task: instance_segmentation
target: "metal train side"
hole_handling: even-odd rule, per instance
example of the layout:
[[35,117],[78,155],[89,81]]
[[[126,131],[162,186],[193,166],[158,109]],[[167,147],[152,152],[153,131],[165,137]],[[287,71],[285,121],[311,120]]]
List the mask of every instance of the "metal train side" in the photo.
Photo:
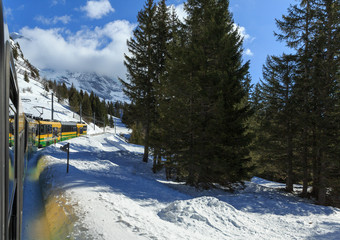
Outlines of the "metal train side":
[[[23,189],[23,184],[24,168],[25,164],[23,160],[25,157],[25,119],[20,102],[19,91],[9,39],[9,35],[6,21],[4,19],[2,1],[0,0],[0,90],[0,196],[0,240],[15,239],[21,239],[22,217]],[[10,131],[10,126],[14,129]]]

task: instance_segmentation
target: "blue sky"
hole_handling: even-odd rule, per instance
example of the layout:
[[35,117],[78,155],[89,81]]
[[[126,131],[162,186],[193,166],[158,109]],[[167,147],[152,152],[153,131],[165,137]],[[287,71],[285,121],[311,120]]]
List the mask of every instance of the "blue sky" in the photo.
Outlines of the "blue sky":
[[[144,5],[145,0],[126,0],[122,1],[104,0],[29,0],[3,0],[10,32],[17,32],[26,37],[18,40],[26,57],[35,65],[40,68],[69,69],[75,71],[83,71],[91,69],[97,72],[111,76],[125,78],[125,69],[123,65],[123,55],[127,52],[126,41],[130,37],[137,22],[136,17],[138,12]],[[295,0],[230,0],[230,9],[233,14],[235,23],[240,26],[240,32],[244,37],[244,60],[251,60],[250,73],[254,84],[262,77],[262,66],[265,62],[267,55],[278,55],[287,51],[285,44],[276,41],[273,32],[278,31],[275,24],[275,18],[281,18],[282,14],[286,14],[289,4],[295,4]],[[168,0],[167,4],[175,6],[180,17],[184,17],[183,0]]]

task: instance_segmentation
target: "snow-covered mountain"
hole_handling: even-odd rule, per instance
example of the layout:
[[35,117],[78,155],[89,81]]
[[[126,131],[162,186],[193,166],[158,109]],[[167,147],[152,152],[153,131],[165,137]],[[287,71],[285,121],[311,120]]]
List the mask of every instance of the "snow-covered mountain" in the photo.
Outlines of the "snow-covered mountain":
[[61,83],[65,83],[68,88],[73,84],[76,89],[86,91],[87,91],[90,95],[91,91],[99,97],[108,101],[112,101],[114,102],[118,101],[125,102],[129,100],[124,94],[122,88],[122,84],[116,79],[105,76],[98,75],[98,74],[93,72],[91,73],[79,72],[61,71],[57,71],[50,69],[46,69],[44,70],[40,70],[40,74],[48,80],[54,81]]
[[[74,72],[66,70],[43,69],[39,69],[40,76],[43,78],[61,83],[65,83],[68,88],[73,84],[76,89],[85,91],[89,94],[92,92],[102,99],[115,102],[117,101],[124,102],[129,102],[129,100],[124,94],[122,89],[122,85],[118,79],[106,76],[100,75],[94,72]],[[14,48],[15,44],[18,51],[19,57],[17,61],[24,63],[24,54],[18,45],[16,45],[16,40],[26,37],[15,32],[10,34],[11,38],[15,41],[12,44]],[[24,68],[25,64],[20,64]],[[31,71],[27,71],[28,73]],[[24,74],[23,72],[20,73]]]

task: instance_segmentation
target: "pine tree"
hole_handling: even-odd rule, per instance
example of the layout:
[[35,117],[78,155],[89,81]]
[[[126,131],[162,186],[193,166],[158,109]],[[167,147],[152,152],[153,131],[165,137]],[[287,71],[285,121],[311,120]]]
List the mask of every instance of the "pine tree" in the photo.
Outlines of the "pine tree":
[[339,2],[335,0],[302,0],[300,5],[291,6],[287,16],[283,16],[283,20],[277,21],[278,26],[283,33],[277,35],[279,40],[285,40],[287,45],[294,49],[298,58],[299,76],[297,77],[294,91],[296,96],[296,107],[301,116],[296,125],[301,129],[298,139],[298,150],[297,155],[301,159],[303,170],[303,195],[307,194],[308,181],[312,172],[313,194],[318,200],[319,204],[326,204],[327,188],[333,189],[332,183],[337,184],[337,180],[331,177],[332,168],[339,169],[338,165],[339,157],[337,145],[339,128],[338,122],[339,120],[339,77],[338,70],[339,62],[338,58],[339,48]]
[[18,60],[18,54],[19,56],[17,46],[14,46],[12,49],[13,57],[16,59],[14,60]]
[[262,164],[265,164],[267,171],[271,171],[271,176],[276,175],[276,179],[286,180],[286,191],[293,192],[293,178],[294,140],[296,129],[295,123],[299,114],[295,111],[296,107],[295,102],[294,88],[296,75],[296,57],[292,55],[284,55],[281,57],[268,57],[266,63],[263,68],[263,75],[264,81],[261,81],[258,95],[260,99],[262,108],[256,110],[263,113],[259,116],[261,122],[258,133],[261,135],[258,138],[257,149],[262,157]]
[[247,169],[245,165],[250,161],[248,147],[250,138],[246,133],[246,121],[250,114],[247,100],[248,94],[244,86],[249,63],[242,64],[242,40],[237,31],[233,26],[232,17],[228,10],[229,2],[225,1],[204,0],[200,1],[189,0],[185,6],[188,16],[186,24],[174,39],[170,47],[170,59],[167,65],[166,78],[164,90],[167,107],[164,103],[162,107],[168,126],[168,136],[170,140],[167,145],[168,153],[179,169],[178,173],[185,177],[188,184],[198,186],[202,184],[208,186],[213,183],[219,183],[225,185],[242,180],[246,177]]
[[297,56],[299,56],[298,63],[300,70],[300,76],[296,81],[296,94],[301,97],[297,101],[297,106],[299,106],[300,115],[299,122],[301,129],[300,138],[301,146],[299,155],[304,169],[303,178],[303,195],[307,195],[307,191],[309,176],[310,156],[311,154],[308,147],[315,138],[310,134],[313,128],[313,121],[310,117],[312,96],[311,73],[311,65],[312,53],[311,44],[315,29],[314,25],[315,17],[315,0],[302,0],[300,5],[291,6],[288,10],[288,15],[284,15],[282,20],[276,20],[278,26],[282,33],[276,35],[280,41],[286,41],[287,45],[297,51]]
[[156,77],[153,86],[155,94],[155,102],[156,100],[155,110],[156,116],[151,127],[150,141],[150,145],[153,150],[153,171],[155,172],[161,168],[161,160],[163,152],[163,140],[162,121],[159,114],[159,104],[163,97],[161,90],[162,85],[163,85],[161,76],[164,74],[165,69],[166,61],[169,56],[168,45],[171,40],[170,19],[170,12],[165,2],[165,0],[161,0],[158,4],[156,8],[155,21],[155,48],[154,46],[156,52],[155,59],[156,68],[155,69]]
[[127,41],[128,49],[130,54],[125,56],[125,65],[127,68],[127,81],[121,80],[124,87],[124,92],[130,99],[133,105],[135,105],[133,115],[137,122],[142,122],[145,130],[144,138],[144,152],[143,161],[147,163],[149,155],[149,140],[151,127],[155,117],[155,100],[154,83],[157,79],[156,71],[157,67],[155,45],[156,40],[155,23],[156,6],[153,0],[147,0],[143,9],[137,15],[138,25],[134,32],[134,37]]
[[112,115],[110,115],[109,121],[109,125],[112,129],[114,126],[114,120]]
[[24,76],[24,80],[27,82],[29,82],[29,80],[27,72],[25,70]]
[[[340,51],[339,41],[340,19],[339,17],[340,5],[339,1],[329,0],[316,0],[317,7],[316,10],[316,21],[315,25],[316,33],[312,43],[313,51],[312,70],[313,96],[315,100],[313,104],[314,134],[316,135],[314,144],[315,160],[313,173],[315,181],[313,188],[318,191],[314,191],[320,204],[325,204],[327,200],[327,189],[334,189],[331,194],[339,196],[339,189],[338,180],[331,174],[340,170],[339,164],[339,148],[337,148],[338,142],[340,106],[338,105],[339,95],[339,60],[338,55]],[[337,173],[335,176],[339,176]]]
[[92,111],[91,104],[89,96],[87,92],[85,92],[82,103],[82,112],[84,116],[89,118],[92,117]]
[[79,94],[75,88],[73,84],[72,84],[71,88],[70,88],[68,93],[69,97],[69,103],[71,108],[74,112],[78,112],[79,110],[80,99]]

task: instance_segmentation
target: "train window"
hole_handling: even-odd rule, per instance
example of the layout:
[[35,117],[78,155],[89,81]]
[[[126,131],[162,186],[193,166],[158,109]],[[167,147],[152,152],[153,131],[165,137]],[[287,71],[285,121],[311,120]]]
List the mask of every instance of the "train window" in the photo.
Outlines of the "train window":
[[37,134],[37,127],[33,126],[31,130],[32,133],[30,134],[32,134],[31,139],[33,145],[35,145],[35,138]]
[[8,175],[8,195],[9,211],[12,207],[13,200],[15,189],[15,177],[16,179],[15,172],[16,165],[15,158],[15,148],[16,138],[15,140],[16,134],[15,135],[16,129],[16,109],[14,105],[11,100],[10,98],[9,100],[9,147],[9,151],[8,170],[9,168]]
[[62,132],[75,132],[77,131],[77,127],[74,125],[64,125],[66,124],[62,125],[61,130],[62,128]]
[[46,134],[45,127],[45,125],[40,125],[40,135],[42,135]]
[[58,137],[60,134],[60,128],[56,127],[54,127],[52,128],[53,132],[53,137]]
[[83,127],[80,127],[80,134],[83,134]]
[[48,134],[52,134],[52,125],[47,125],[48,133]]
[[85,126],[87,125],[83,126],[84,131],[87,131],[87,126]]

